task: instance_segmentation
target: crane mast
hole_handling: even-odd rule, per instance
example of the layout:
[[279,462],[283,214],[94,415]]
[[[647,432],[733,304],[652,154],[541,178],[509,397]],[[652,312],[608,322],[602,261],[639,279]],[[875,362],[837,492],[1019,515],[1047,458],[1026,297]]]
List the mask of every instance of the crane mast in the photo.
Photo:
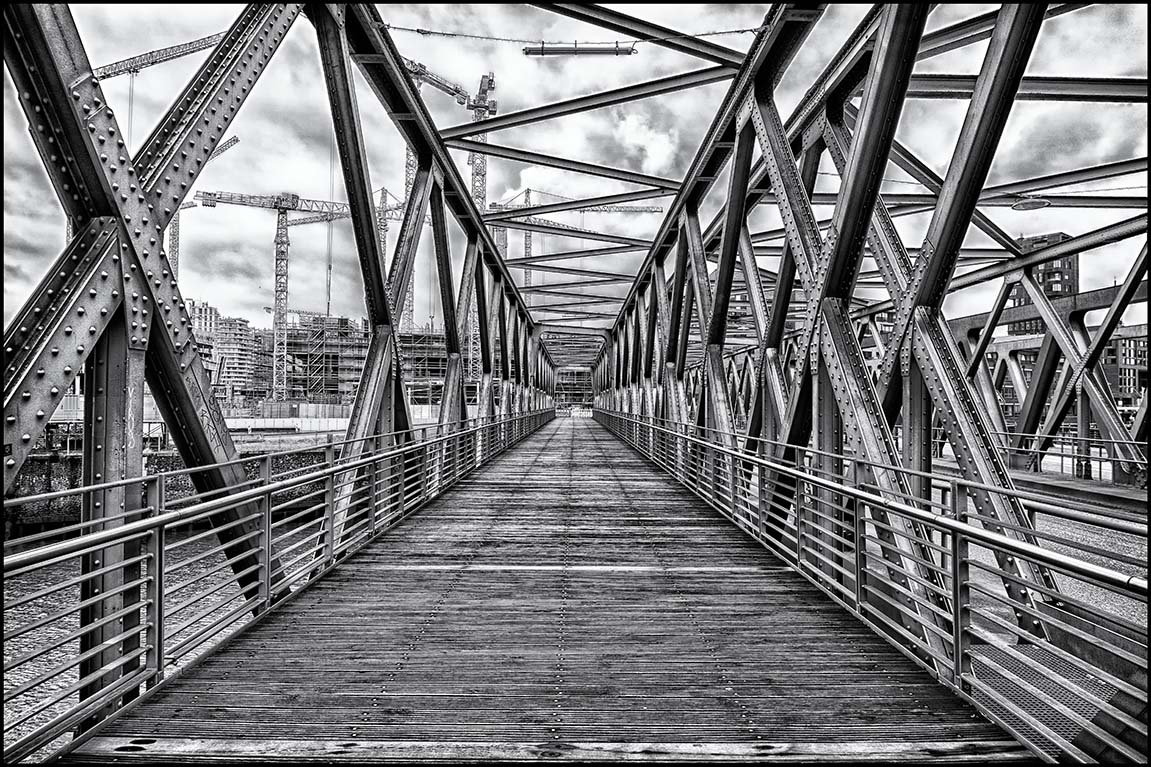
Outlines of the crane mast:
[[[524,258],[529,258],[532,254],[532,232],[525,230],[523,242]],[[532,270],[526,267],[524,271],[523,284],[526,289],[532,287]],[[524,207],[531,206],[531,189],[526,189],[524,196]],[[530,306],[532,301],[530,291],[524,294],[525,302]]]
[[276,234],[274,239],[275,269],[273,321],[273,366],[272,398],[275,402],[287,399],[287,323],[288,303],[288,268],[290,240],[288,234],[289,221],[287,215],[289,211],[302,211],[333,218],[350,215],[347,203],[302,198],[293,192],[274,195],[252,195],[240,193],[219,191],[215,192],[197,192],[193,198],[205,207],[216,207],[219,203],[277,210]]
[[[440,76],[428,69],[426,65],[403,57],[404,64],[418,92],[425,83],[454,98],[457,104],[462,106],[467,104],[469,99],[468,93],[463,87]],[[411,332],[414,326],[414,293],[415,279],[408,283],[400,327],[403,332]],[[405,177],[405,201],[410,196],[417,168],[417,159],[412,147],[408,145],[406,154]]]
[[[469,308],[464,342],[466,350],[465,369],[465,379],[478,380],[482,376],[478,329],[478,302],[473,299]],[[497,113],[497,102],[489,96],[497,88],[493,72],[481,76],[475,97],[467,100],[466,107],[471,110],[473,122],[481,121]],[[471,168],[471,194],[477,210],[484,211],[487,206],[487,156],[473,151],[469,156],[468,161]],[[487,143],[487,134],[481,134],[474,138],[481,143]],[[474,286],[461,286],[461,290],[473,290]]]

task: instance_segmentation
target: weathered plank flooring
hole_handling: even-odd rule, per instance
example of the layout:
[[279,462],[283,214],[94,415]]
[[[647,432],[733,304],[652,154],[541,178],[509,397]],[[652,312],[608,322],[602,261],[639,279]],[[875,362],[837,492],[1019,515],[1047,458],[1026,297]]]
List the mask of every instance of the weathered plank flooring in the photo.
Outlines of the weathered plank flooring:
[[503,759],[751,758],[830,759],[1019,759],[1028,753],[719,516],[588,419],[558,419],[361,552],[305,593],[80,748],[73,758],[232,761],[254,760]]

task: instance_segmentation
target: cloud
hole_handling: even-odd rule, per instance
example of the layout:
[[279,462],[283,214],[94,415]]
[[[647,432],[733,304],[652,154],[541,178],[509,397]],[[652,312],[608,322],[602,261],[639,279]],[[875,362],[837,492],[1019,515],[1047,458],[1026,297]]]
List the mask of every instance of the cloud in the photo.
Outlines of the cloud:
[[[535,7],[390,4],[377,6],[401,52],[474,93],[482,74],[494,73],[500,115],[711,65],[650,43],[627,57],[524,57],[521,42],[416,34],[399,26],[526,40],[613,40],[627,37]],[[341,173],[330,164],[333,131],[314,30],[306,17],[298,19],[228,131],[242,140],[231,152],[204,168],[195,189],[263,194],[289,191],[314,199],[346,200]],[[726,82],[490,134],[491,142],[677,179],[687,171],[729,86]],[[272,305],[274,210],[224,206],[186,211],[182,218],[181,290],[262,327],[271,323],[262,306]],[[991,183],[1147,154],[1144,107],[1022,102],[1015,104],[991,173]],[[10,77],[4,76],[5,320],[14,315],[63,246],[64,217],[27,129]],[[1027,74],[1146,77],[1147,15],[1136,6],[1099,5],[1062,15],[1044,25]],[[236,18],[237,6],[71,6],[90,60],[99,64],[222,31]],[[303,309],[323,309],[327,299],[327,267],[330,237],[333,311],[360,318],[364,311],[363,286],[351,225],[343,221],[290,228],[289,303]],[[126,120],[131,92],[133,145],[137,148],[208,55],[203,52],[103,83],[119,119]],[[801,47],[774,94],[785,119],[869,7],[832,4]],[[488,200],[509,200],[531,188],[538,203],[549,192],[576,198],[634,189],[620,181],[488,158]],[[967,106],[965,101],[909,101],[897,134],[930,168],[945,174]],[[357,93],[373,186],[403,195],[406,145],[389,116],[357,73]],[[666,4],[619,6],[618,10],[689,34],[757,26],[767,6]],[[1091,210],[1018,212],[993,208],[989,214],[1012,235],[1061,229],[1076,235],[1122,217]],[[550,216],[555,222],[650,238],[663,222],[660,214],[563,213]],[[416,319],[422,322],[438,300],[430,236],[424,232],[417,262]],[[1094,252],[1084,282],[1107,284],[1124,277],[1134,255],[1127,246]],[[915,72],[979,72],[985,42],[918,63]],[[420,94],[438,127],[470,122],[472,116],[450,97],[425,84]],[[640,265],[643,253],[569,261],[571,266],[628,272]],[[984,7],[943,5],[932,12],[927,29],[938,29],[986,11]],[[896,225],[910,248],[918,246],[931,216],[899,218]],[[536,235],[535,253],[597,246],[594,242]],[[726,192],[724,168],[703,204],[705,226]],[[755,229],[779,226],[777,209],[764,205],[750,217]],[[708,36],[707,40],[746,51],[752,34]],[[908,191],[905,174],[890,166],[884,191]],[[457,276],[465,250],[461,232],[452,229],[451,248]],[[984,310],[990,297],[961,300],[961,314]],[[471,179],[465,152],[450,152],[465,183]],[[522,253],[523,233],[508,232],[510,255]],[[568,281],[570,277],[536,272],[535,280]],[[400,223],[392,222],[388,247],[394,247]],[[834,178],[820,177],[820,189],[835,189]],[[985,244],[986,238],[972,231],[968,244]],[[627,284],[596,291],[624,294]]]

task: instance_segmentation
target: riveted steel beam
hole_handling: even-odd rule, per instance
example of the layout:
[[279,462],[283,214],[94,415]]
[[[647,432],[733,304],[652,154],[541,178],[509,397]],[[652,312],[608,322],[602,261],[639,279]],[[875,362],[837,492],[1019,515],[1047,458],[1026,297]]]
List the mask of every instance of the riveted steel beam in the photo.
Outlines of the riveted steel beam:
[[[116,119],[89,64],[66,6],[21,6],[6,9],[6,20],[24,62],[36,62],[44,90],[69,94],[70,119],[83,128],[66,134],[84,138],[67,149],[75,159],[91,166],[104,189],[101,199],[114,203],[114,216],[95,218],[68,246],[47,284],[59,283],[30,299],[32,315],[39,308],[44,319],[35,327],[19,326],[6,333],[6,346],[26,353],[4,385],[6,426],[25,421],[26,447],[41,433],[65,383],[85,360],[117,310],[126,305],[131,317],[128,344],[135,349],[146,349],[146,374],[149,387],[187,467],[231,461],[236,454],[194,343],[187,313],[161,246],[163,232],[300,11],[300,5],[249,6],[227,32],[133,159],[128,158]],[[253,543],[251,522],[219,531],[226,555],[232,562],[246,596],[255,599],[259,588],[254,568],[261,558]],[[193,472],[190,477],[200,492],[219,491],[247,480],[236,465]],[[6,488],[10,485],[28,450],[22,449],[6,460]],[[242,510],[214,515],[210,521],[218,529],[248,513]],[[35,389],[46,397],[35,403],[20,366],[41,380]],[[274,579],[280,567],[271,561]]]
[[[350,53],[359,66],[366,82],[383,105],[407,143],[414,148],[417,158],[428,158],[428,164],[442,174],[441,184],[445,204],[468,237],[474,237],[479,247],[480,257],[489,270],[502,276],[501,286],[514,304],[523,309],[528,310],[503,261],[503,253],[497,246],[492,234],[484,224],[483,213],[477,207],[468,184],[464,182],[428,111],[409,76],[404,63],[377,8],[370,4],[348,4],[346,27]],[[550,355],[546,348],[541,351],[550,366]],[[471,141],[486,149],[490,145]],[[527,322],[531,324],[530,311],[526,314]]]

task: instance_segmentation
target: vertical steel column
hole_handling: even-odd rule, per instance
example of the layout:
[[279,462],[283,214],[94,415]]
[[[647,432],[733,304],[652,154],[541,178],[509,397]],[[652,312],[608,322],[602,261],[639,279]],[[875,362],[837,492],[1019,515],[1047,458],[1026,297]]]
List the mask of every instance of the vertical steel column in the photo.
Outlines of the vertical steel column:
[[1077,394],[1076,423],[1077,440],[1076,444],[1074,477],[1084,479],[1091,479],[1093,473],[1091,461],[1092,455],[1090,437],[1091,415],[1091,406],[1089,397],[1080,386]]
[[[138,324],[139,306],[133,301],[130,320],[126,301],[104,331],[85,363],[85,419],[82,485],[100,484],[142,475],[143,465],[143,406],[145,351],[138,328],[128,328]],[[79,689],[80,701],[99,695],[101,690],[134,673],[140,663],[139,659],[118,665],[141,646],[138,632],[114,642],[116,636],[139,625],[139,611],[128,612],[118,618],[108,618],[140,602],[140,586],[125,587],[140,578],[141,570],[138,561],[83,580],[79,597],[84,602],[108,593],[108,597],[80,610],[80,628],[90,627],[80,635],[80,652],[97,651],[79,665],[79,678],[98,675]],[[97,521],[106,517],[114,517],[141,507],[141,485],[129,484],[85,494],[81,512],[83,521]],[[110,546],[82,557],[81,573],[90,573],[134,559],[142,553],[139,538],[126,543]],[[77,732],[88,730],[118,707],[113,704],[99,710],[78,725]],[[119,527],[138,518],[140,514],[116,517],[90,531]],[[124,694],[122,703],[135,697],[134,691]]]

